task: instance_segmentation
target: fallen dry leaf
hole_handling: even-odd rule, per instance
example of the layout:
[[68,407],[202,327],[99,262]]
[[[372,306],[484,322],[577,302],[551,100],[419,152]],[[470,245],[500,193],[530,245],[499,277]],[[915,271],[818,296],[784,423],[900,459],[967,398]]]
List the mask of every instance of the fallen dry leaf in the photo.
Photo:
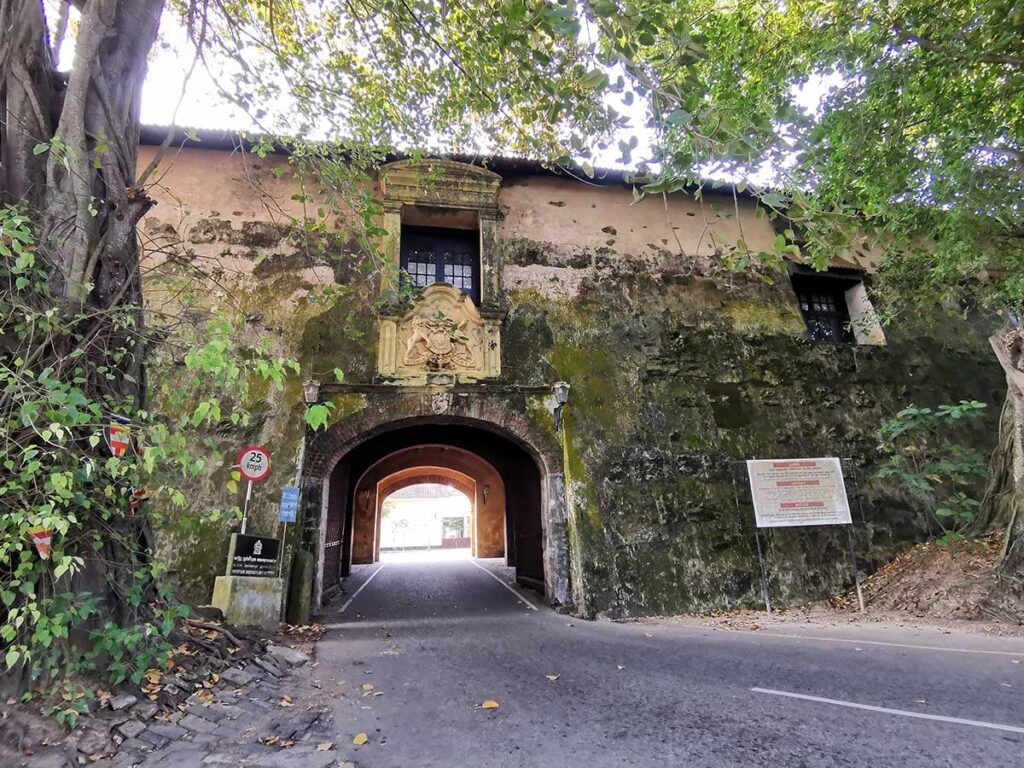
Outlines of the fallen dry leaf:
[[334,745],[332,742],[325,742],[317,745],[316,751],[320,752],[329,751],[333,749]]
[[368,737],[366,733],[358,733],[353,739],[352,743],[356,746],[360,746],[365,745],[369,741]]
[[279,706],[284,707],[290,707],[294,705],[293,701],[289,696],[285,695],[279,703]]
[[623,671],[625,668],[625,666],[623,665],[617,665],[617,667],[619,671]]
[[554,674],[548,674],[550,675],[545,675],[545,676],[548,680],[553,682],[559,679],[560,675]]
[[203,689],[196,691],[196,697],[202,702],[207,704],[212,702],[214,698],[213,694],[210,691]]
[[369,692],[374,690],[375,686],[371,683],[364,683],[361,687],[364,692]]
[[644,637],[650,639],[648,638],[653,638],[653,634],[649,633],[644,633]]
[[489,710],[492,709],[499,709],[500,705],[497,701],[491,700],[484,700],[480,706],[481,709]]

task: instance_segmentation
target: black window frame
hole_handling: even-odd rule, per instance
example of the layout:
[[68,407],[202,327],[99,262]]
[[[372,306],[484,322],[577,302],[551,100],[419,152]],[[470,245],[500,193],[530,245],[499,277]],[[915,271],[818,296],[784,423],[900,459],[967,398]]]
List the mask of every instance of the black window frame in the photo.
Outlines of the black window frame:
[[[479,230],[469,230],[408,225],[403,225],[401,230],[400,263],[402,278],[406,285],[423,288],[435,283],[451,284],[469,296],[475,305],[480,305],[480,278],[481,268]],[[447,257],[446,245],[449,249],[455,243],[463,250],[462,258],[456,263]],[[464,267],[470,267],[469,286],[464,285]],[[421,257],[412,263],[414,267],[410,271],[410,257],[415,254]],[[428,261],[421,258],[427,252],[433,257]],[[446,267],[451,267],[453,275],[446,275]],[[427,280],[432,270],[434,280]],[[463,284],[457,284],[453,279],[460,279]],[[455,276],[456,269],[463,273]]]
[[801,265],[790,265],[791,283],[809,336],[813,341],[835,345],[854,344],[856,340],[853,332],[846,293],[849,289],[863,282],[863,275],[856,270],[836,269],[820,272]]

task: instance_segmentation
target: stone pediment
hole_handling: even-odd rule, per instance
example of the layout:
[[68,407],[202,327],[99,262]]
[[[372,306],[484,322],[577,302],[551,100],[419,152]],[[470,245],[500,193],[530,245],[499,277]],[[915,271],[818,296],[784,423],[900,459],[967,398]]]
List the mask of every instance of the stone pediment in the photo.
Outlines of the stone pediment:
[[404,314],[381,317],[379,321],[378,356],[378,372],[383,376],[404,380],[410,383],[424,383],[430,374],[449,374],[461,381],[473,381],[500,375],[500,318],[483,316],[469,297],[451,285],[437,283],[427,287]]
[[386,165],[380,170],[380,183],[382,195],[385,201],[396,203],[434,205],[452,208],[481,209],[496,209],[498,191],[502,178],[497,174],[477,166],[444,159],[408,160],[397,161]]

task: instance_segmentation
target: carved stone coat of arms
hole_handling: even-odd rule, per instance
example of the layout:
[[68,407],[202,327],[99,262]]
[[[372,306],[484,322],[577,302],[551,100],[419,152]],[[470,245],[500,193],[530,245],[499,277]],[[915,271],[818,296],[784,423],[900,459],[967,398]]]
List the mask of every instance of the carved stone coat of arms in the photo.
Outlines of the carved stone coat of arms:
[[428,286],[402,317],[381,317],[379,329],[378,366],[380,374],[415,381],[431,373],[451,373],[461,380],[469,381],[500,375],[500,319],[483,317],[470,298],[451,285],[439,283]]

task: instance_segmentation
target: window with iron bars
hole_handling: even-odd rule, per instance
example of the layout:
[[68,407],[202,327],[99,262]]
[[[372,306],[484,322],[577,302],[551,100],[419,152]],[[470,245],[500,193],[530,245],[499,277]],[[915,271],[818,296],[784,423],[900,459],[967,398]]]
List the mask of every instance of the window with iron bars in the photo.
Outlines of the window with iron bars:
[[402,228],[400,266],[405,280],[414,287],[423,288],[435,283],[448,283],[470,296],[475,304],[479,304],[479,233],[474,231],[407,226]]
[[847,290],[861,281],[844,270],[817,274],[802,272],[791,274],[792,284],[810,337],[816,341],[834,344],[854,343],[854,335],[851,328],[851,321],[846,294]]

